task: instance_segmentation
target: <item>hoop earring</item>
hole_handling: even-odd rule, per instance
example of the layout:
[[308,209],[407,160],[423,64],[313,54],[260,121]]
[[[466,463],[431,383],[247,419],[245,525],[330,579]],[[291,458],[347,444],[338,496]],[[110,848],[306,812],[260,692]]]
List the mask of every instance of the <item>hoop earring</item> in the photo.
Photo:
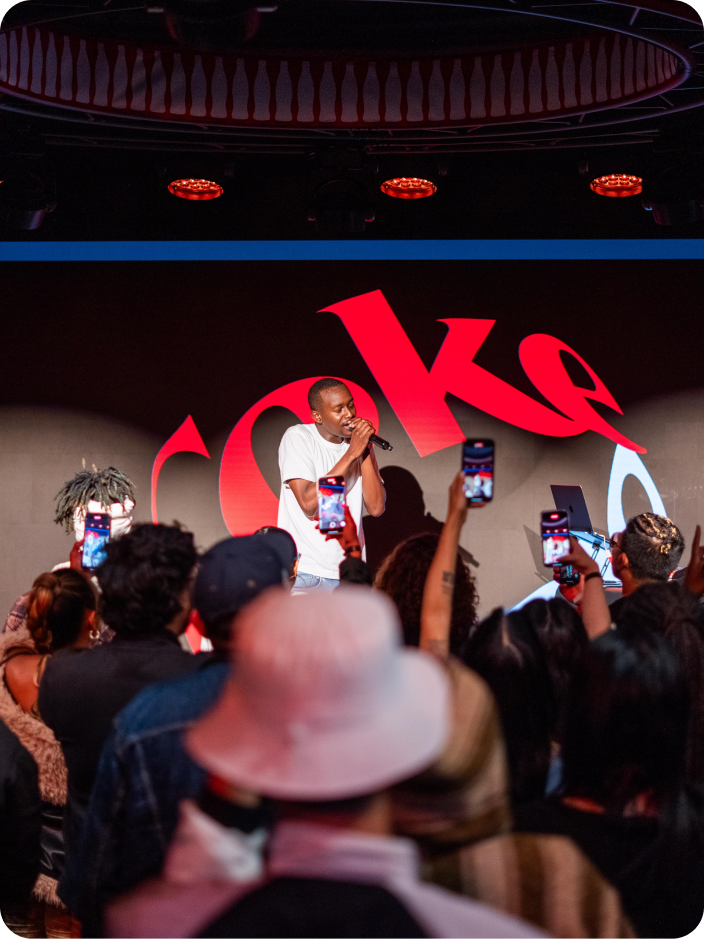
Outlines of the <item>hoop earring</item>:
[[93,642],[95,642],[100,639],[100,630],[96,627],[95,627],[90,630],[89,637]]

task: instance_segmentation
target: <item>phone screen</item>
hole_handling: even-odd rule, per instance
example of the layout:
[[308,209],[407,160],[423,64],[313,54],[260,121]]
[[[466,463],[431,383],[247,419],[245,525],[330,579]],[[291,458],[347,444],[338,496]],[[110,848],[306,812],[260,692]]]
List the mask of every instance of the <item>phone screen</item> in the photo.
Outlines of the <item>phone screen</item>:
[[570,553],[569,528],[567,512],[563,510],[554,510],[541,512],[541,534],[543,550],[543,562],[545,566],[554,566],[559,564],[562,558]]
[[340,531],[345,527],[345,487],[344,478],[339,476],[321,478],[318,485],[319,525],[319,530],[324,533]]
[[493,494],[494,460],[494,441],[486,439],[468,439],[463,443],[462,460],[462,469],[465,478],[464,487],[465,495],[470,502],[481,503],[491,501]]
[[85,531],[82,558],[82,566],[87,569],[93,570],[103,563],[106,558],[105,546],[110,537],[111,517],[108,513],[87,513],[85,523]]

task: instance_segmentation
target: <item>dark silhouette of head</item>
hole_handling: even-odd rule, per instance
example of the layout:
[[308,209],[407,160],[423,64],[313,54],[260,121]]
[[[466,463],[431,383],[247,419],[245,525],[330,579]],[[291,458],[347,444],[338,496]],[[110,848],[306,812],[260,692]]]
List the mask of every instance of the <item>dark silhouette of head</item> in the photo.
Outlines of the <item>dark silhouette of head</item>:
[[568,703],[571,695],[573,680],[589,643],[588,637],[581,618],[572,607],[561,599],[556,598],[549,601],[537,599],[525,605],[521,612],[534,631],[544,651],[547,666],[551,677],[558,717],[557,738],[559,740]]
[[187,587],[197,560],[197,556],[192,533],[181,530],[179,526],[140,524],[124,536],[106,543],[106,559],[96,571],[101,590],[101,609],[104,620],[118,635],[133,638],[159,633],[165,629],[183,609],[183,594]]
[[660,635],[675,651],[688,688],[690,699],[690,714],[688,723],[686,757],[687,775],[691,782],[704,783],[704,671],[704,638],[696,614],[692,598],[685,589],[675,582],[645,584],[627,598],[623,604],[618,617],[618,625],[635,631],[648,628]]
[[567,716],[562,749],[564,790],[567,795],[586,797],[604,807],[609,814],[621,815],[637,796],[648,794],[653,804],[662,807],[669,796],[680,788],[684,777],[686,738],[689,703],[687,688],[674,651],[665,640],[647,627],[620,627],[594,640],[587,651]]
[[473,630],[467,644],[464,658],[467,665],[483,677],[494,693],[502,723],[508,758],[512,800],[514,804],[543,797],[551,756],[551,744],[555,734],[557,719],[553,688],[544,650],[524,610],[519,610],[505,615],[501,608],[497,608]]

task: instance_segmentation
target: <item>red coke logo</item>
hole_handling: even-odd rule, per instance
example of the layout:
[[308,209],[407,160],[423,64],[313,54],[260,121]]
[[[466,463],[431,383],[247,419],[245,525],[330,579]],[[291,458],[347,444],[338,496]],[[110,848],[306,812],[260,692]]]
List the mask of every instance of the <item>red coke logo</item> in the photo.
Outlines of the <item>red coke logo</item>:
[[[574,436],[591,430],[639,454],[647,451],[621,434],[593,409],[591,402],[598,402],[621,414],[621,409],[600,378],[579,354],[557,338],[544,334],[528,335],[519,346],[520,363],[535,388],[561,413],[557,413],[477,365],[473,360],[496,320],[480,319],[443,319],[449,330],[431,369],[427,370],[381,291],[377,290],[332,305],[319,312],[331,312],[340,318],[421,458],[464,441],[464,435],[444,398],[449,393],[499,419],[530,432],[557,437]],[[238,420],[224,447],[220,475],[220,500],[224,521],[233,535],[250,533],[259,527],[276,522],[278,502],[258,469],[251,447],[251,431],[256,418],[270,406],[286,407],[305,423],[311,419],[306,397],[309,386],[320,376],[312,376],[280,387],[257,402]],[[152,475],[152,515],[156,522],[156,492],[160,469],[171,454],[186,450],[210,456],[190,416],[158,453]],[[352,392],[359,412],[378,426],[377,408],[366,390],[338,375]],[[559,353],[568,353],[583,366],[595,386],[590,390],[572,383]]]

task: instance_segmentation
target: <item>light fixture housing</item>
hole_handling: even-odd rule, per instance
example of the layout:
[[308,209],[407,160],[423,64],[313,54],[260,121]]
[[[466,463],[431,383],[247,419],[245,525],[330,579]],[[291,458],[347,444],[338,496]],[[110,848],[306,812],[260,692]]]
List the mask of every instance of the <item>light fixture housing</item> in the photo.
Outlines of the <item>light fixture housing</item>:
[[590,188],[599,195],[610,197],[628,197],[637,195],[641,193],[643,188],[643,182],[642,178],[634,175],[618,174],[609,174],[594,179],[590,184]]
[[418,177],[396,177],[384,181],[381,185],[380,189],[384,194],[393,198],[406,199],[422,199],[427,198],[433,195],[437,192],[437,186],[430,180]]
[[216,199],[223,195],[223,187],[214,181],[204,179],[188,178],[175,180],[168,184],[168,191],[179,198],[197,201],[206,201]]

